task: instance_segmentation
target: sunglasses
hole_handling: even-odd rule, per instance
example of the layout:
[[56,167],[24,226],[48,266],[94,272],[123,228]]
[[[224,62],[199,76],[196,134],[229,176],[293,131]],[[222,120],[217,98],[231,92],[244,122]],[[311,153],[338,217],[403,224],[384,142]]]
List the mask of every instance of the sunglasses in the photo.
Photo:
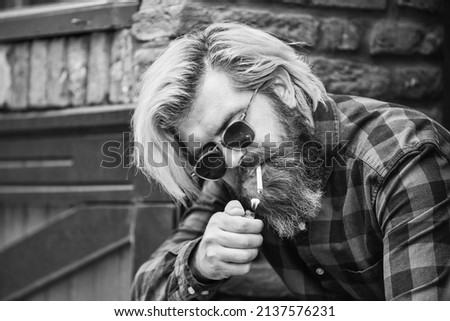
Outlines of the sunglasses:
[[221,145],[226,148],[237,150],[245,149],[254,142],[255,132],[252,126],[245,120],[248,111],[260,87],[258,87],[253,93],[251,99],[243,112],[239,118],[229,123],[222,133],[220,142],[209,142],[204,145],[198,158],[195,162],[191,177],[198,177],[207,180],[217,180],[223,177],[227,169],[225,158],[221,149],[219,146]]

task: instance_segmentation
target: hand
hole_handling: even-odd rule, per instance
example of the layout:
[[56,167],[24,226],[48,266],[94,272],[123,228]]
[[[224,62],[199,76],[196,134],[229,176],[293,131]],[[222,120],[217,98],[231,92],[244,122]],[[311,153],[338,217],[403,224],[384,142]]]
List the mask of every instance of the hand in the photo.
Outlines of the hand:
[[258,248],[262,245],[263,239],[260,233],[263,227],[263,222],[258,219],[251,219],[243,217],[245,211],[239,201],[230,201],[226,206],[223,212],[216,212],[210,219],[207,225],[202,239],[191,255],[190,266],[194,276],[201,282],[206,282],[209,280],[220,280],[233,276],[242,275],[248,273],[251,267],[251,263],[257,256],[258,252]]

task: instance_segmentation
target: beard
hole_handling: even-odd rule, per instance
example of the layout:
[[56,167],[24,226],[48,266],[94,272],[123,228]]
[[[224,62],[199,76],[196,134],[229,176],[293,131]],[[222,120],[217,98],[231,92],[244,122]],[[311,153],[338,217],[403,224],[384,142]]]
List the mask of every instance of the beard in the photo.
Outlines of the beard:
[[[281,119],[285,132],[284,142],[276,148],[262,148],[255,151],[248,152],[241,162],[241,166],[237,168],[236,197],[246,208],[250,208],[250,199],[257,198],[261,201],[256,210],[257,217],[261,219],[283,239],[293,239],[297,234],[306,229],[308,221],[316,217],[320,209],[322,196],[321,185],[322,169],[319,163],[317,148],[306,148],[310,142],[319,143],[308,129],[306,121],[298,112],[294,115],[290,109],[280,106],[283,110]],[[257,194],[256,187],[255,167],[262,164],[263,182],[264,189],[262,194]]]

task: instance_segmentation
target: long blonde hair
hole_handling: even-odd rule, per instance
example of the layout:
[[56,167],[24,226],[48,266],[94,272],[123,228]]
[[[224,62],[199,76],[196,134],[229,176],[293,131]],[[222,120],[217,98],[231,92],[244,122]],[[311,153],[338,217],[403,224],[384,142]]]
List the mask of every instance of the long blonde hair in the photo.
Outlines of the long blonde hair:
[[[288,73],[295,90],[295,95],[300,111],[306,113],[308,109],[315,110],[319,102],[323,101],[326,93],[322,83],[312,72],[304,56],[295,50],[285,42],[263,31],[239,23],[220,23],[211,25],[202,31],[198,31],[173,41],[168,48],[144,73],[141,80],[137,105],[132,119],[133,139],[137,146],[134,150],[135,165],[150,179],[156,180],[174,199],[183,203],[188,199],[195,199],[200,189],[180,163],[176,140],[179,122],[188,113],[206,69],[211,68],[225,73],[239,90],[253,90],[269,79],[276,69],[282,68]],[[167,166],[153,166],[149,160],[154,159],[165,160]]]

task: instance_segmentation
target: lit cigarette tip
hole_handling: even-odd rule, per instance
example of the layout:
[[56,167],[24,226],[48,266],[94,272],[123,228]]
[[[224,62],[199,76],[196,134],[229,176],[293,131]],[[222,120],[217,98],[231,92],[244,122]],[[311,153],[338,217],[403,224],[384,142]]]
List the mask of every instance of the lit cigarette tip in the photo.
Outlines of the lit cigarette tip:
[[251,201],[251,207],[252,211],[255,211],[260,202],[260,200],[256,198],[252,198]]

